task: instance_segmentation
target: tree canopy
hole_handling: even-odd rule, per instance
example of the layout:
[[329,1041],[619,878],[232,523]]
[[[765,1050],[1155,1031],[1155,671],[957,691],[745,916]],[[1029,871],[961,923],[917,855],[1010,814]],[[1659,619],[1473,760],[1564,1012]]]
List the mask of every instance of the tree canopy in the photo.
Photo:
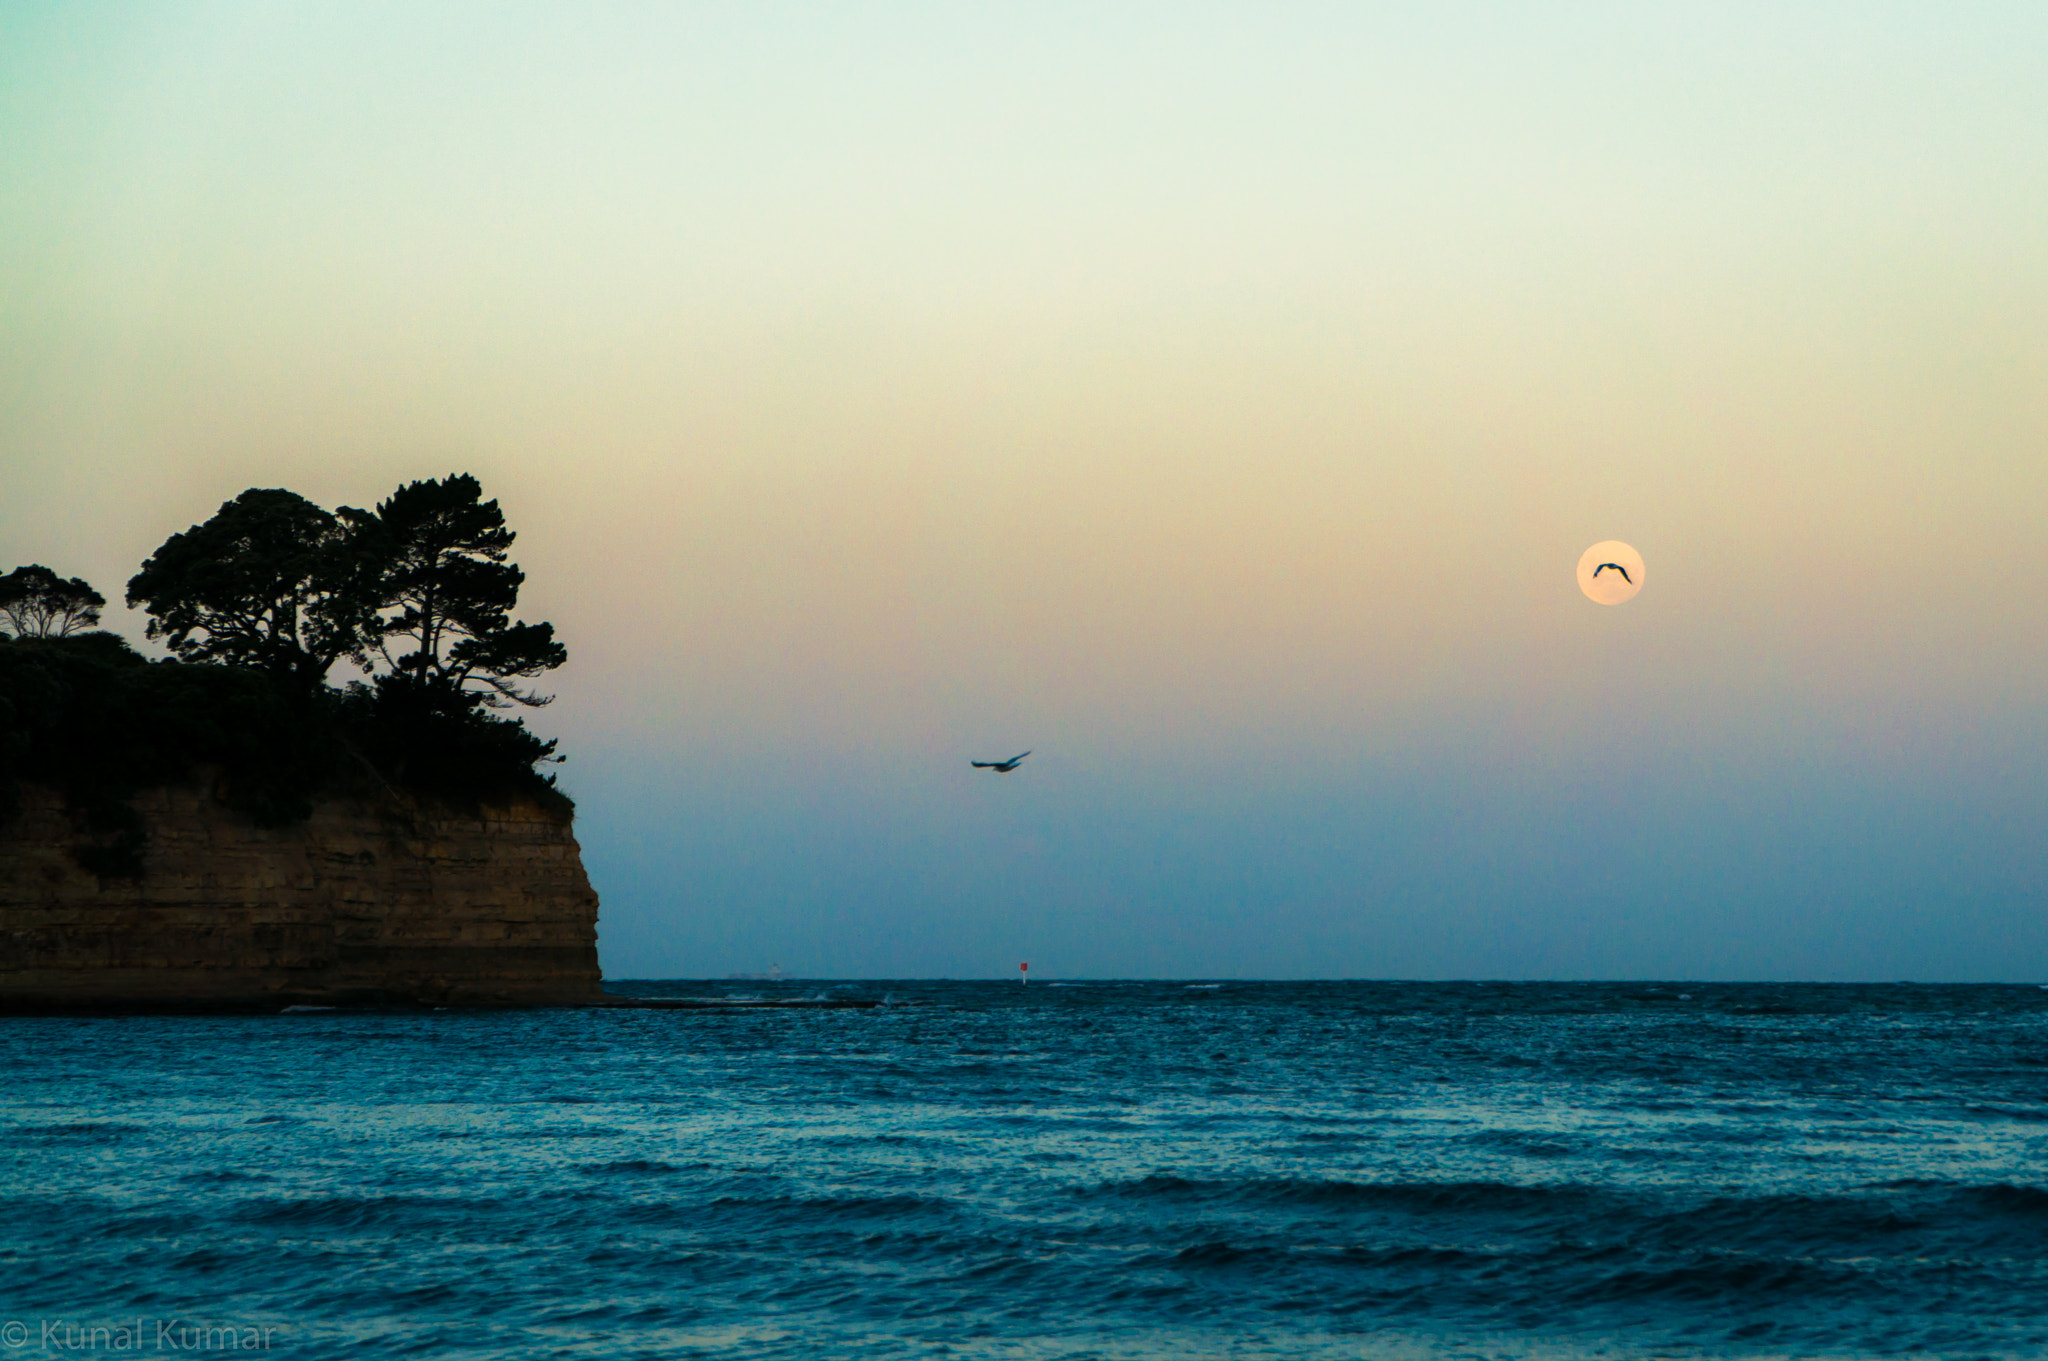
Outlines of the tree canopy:
[[[7,821],[14,783],[25,779],[60,789],[86,829],[79,862],[105,875],[139,873],[141,824],[129,802],[140,789],[210,768],[216,795],[268,826],[306,817],[323,789],[393,787],[461,806],[528,797],[566,818],[574,806],[537,767],[556,761],[555,746],[498,709],[549,702],[514,685],[562,666],[567,656],[551,625],[514,619],[523,572],[507,558],[515,536],[473,476],[453,474],[401,486],[373,512],[344,507],[332,513],[284,489],[250,489],[157,549],[127,585],[128,602],[148,612],[147,636],[164,641],[176,660],[151,663],[113,634],[92,631],[105,600],[86,583],[31,564],[0,578],[0,612],[15,636],[0,632],[0,822]],[[336,688],[327,677],[339,660],[352,661],[371,678]]]
[[532,678],[562,665],[567,655],[549,623],[528,624],[511,618],[525,574],[506,558],[514,537],[496,500],[483,501],[480,483],[468,474],[451,474],[445,479],[409,482],[378,506],[374,516],[346,509],[341,513],[359,532],[365,554],[377,561],[376,594],[380,614],[369,627],[373,644],[396,678],[416,686],[445,703],[468,708],[472,703],[542,705],[549,699],[515,687],[513,680]]
[[147,637],[163,640],[180,661],[215,661],[264,671],[308,690],[320,686],[335,662],[345,657],[363,661],[366,624],[372,607],[373,565],[365,561],[356,537],[339,517],[284,489],[250,489],[222,506],[212,518],[168,539],[127,584],[127,601],[150,614]]
[[97,627],[105,598],[81,578],[62,579],[48,567],[29,563],[0,578],[0,616],[6,619],[14,636],[26,639],[62,638]]
[[410,686],[446,710],[548,701],[513,684],[561,666],[567,657],[550,624],[512,619],[524,573],[506,558],[515,535],[473,476],[453,473],[444,479],[408,482],[370,512],[344,506],[333,514],[283,489],[250,489],[221,507],[211,519],[167,540],[128,584],[128,601],[149,613],[148,634],[187,662],[215,661],[261,670],[310,690],[320,687],[335,663],[346,658],[377,677],[379,686]]

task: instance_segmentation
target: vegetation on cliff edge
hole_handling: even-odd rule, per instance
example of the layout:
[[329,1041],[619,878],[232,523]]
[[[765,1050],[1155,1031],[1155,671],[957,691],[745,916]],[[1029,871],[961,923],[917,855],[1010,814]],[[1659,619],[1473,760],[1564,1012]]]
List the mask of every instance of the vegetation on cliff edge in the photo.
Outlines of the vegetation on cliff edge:
[[[376,784],[463,807],[525,796],[568,816],[573,807],[541,767],[559,761],[554,748],[505,711],[549,702],[518,684],[561,666],[567,655],[549,625],[512,619],[523,574],[505,556],[515,536],[472,476],[455,476],[404,486],[374,510],[327,511],[286,490],[251,488],[205,522],[167,540],[128,584],[128,601],[149,613],[148,636],[165,642],[174,659],[150,662],[116,635],[89,630],[104,599],[86,583],[31,564],[0,579],[0,612],[16,633],[0,632],[0,824],[14,815],[23,780],[58,788],[85,829],[78,860],[103,876],[139,873],[143,832],[131,802],[138,791],[211,772],[221,799],[265,826],[302,821],[322,792]],[[337,688],[327,673],[346,659],[366,675]]]

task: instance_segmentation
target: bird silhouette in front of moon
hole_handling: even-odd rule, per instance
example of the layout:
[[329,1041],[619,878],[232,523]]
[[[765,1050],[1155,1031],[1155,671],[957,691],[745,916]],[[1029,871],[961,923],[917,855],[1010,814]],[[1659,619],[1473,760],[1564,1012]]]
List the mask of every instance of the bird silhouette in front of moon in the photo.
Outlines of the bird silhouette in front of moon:
[[1007,773],[1013,771],[1023,759],[1031,753],[1027,751],[1005,761],[991,762],[970,761],[971,766],[980,769],[986,769],[1001,773]]
[[1605,606],[1620,605],[1633,598],[1642,587],[1645,577],[1645,566],[1641,555],[1630,544],[1617,540],[1606,540],[1591,545],[1581,554],[1575,570],[1575,577],[1582,592],[1595,603]]

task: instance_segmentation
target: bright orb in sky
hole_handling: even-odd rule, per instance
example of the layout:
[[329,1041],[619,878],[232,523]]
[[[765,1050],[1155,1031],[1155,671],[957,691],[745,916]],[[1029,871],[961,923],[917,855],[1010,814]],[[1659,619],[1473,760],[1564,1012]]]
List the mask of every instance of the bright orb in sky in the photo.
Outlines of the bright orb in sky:
[[[1588,598],[1602,605],[1618,605],[1634,597],[1640,589],[1644,578],[1644,565],[1641,555],[1627,543],[1609,540],[1597,543],[1587,549],[1580,559],[1577,568],[1577,580],[1580,588]],[[1625,570],[1626,576],[1613,565]]]

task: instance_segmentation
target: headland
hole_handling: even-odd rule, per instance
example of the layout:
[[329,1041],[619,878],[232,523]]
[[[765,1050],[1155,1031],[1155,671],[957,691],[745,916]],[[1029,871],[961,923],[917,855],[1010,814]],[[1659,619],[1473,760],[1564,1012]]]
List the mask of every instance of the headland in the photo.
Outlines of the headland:
[[[531,1006],[600,1003],[596,904],[572,829],[574,806],[550,773],[562,757],[516,715],[550,702],[530,686],[567,660],[551,624],[514,617],[524,573],[507,557],[515,536],[473,476],[460,474],[403,485],[374,509],[324,509],[283,488],[251,488],[157,549],[127,584],[126,599],[169,655],[152,659],[98,624],[105,597],[87,581],[32,563],[0,576],[0,1011],[281,1008],[291,1006]],[[345,662],[362,677],[339,685],[329,677]]]

